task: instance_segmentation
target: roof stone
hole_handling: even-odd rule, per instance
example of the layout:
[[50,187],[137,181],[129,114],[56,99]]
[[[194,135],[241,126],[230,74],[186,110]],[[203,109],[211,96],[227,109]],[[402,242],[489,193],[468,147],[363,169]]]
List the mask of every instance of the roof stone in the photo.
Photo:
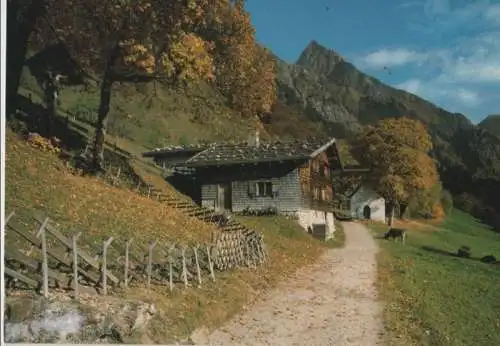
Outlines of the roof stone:
[[212,145],[189,159],[184,163],[188,166],[198,166],[226,164],[240,163],[265,162],[308,158],[315,151],[327,143],[327,141],[314,140],[306,142],[294,141],[287,142],[277,141],[265,143],[260,143],[258,146],[245,143],[233,144],[222,143]]

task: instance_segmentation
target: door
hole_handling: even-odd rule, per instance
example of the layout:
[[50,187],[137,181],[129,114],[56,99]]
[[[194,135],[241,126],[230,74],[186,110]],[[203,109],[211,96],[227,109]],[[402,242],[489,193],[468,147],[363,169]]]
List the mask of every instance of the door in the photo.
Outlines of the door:
[[327,230],[327,225],[325,224],[313,224],[312,227],[312,233],[313,237],[314,237],[321,240],[326,240]]
[[364,219],[369,220],[371,219],[371,208],[367,205],[366,205],[363,210],[363,213]]
[[218,211],[231,211],[232,203],[231,195],[232,195],[231,187],[231,183],[225,183],[223,184],[218,184],[217,187],[217,194],[215,204],[215,210]]

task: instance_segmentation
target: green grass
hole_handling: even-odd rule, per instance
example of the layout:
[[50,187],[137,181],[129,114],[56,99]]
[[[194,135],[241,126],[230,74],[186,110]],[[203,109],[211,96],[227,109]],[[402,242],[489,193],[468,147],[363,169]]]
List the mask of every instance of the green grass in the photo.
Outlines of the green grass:
[[[162,85],[158,85],[155,92],[153,84],[117,84],[113,87],[108,124],[108,133],[113,137],[127,139],[143,147],[150,148],[176,144],[194,143],[202,140],[213,141],[218,140],[247,139],[249,134],[253,133],[258,125],[256,119],[244,118],[237,112],[228,107],[224,98],[210,86],[204,85],[193,85],[185,89],[168,88]],[[59,112],[74,117],[79,121],[90,125],[96,121],[99,102],[99,89],[97,85],[92,84],[87,87],[62,87],[61,92]],[[21,81],[20,95],[26,95],[31,94],[34,102],[41,103],[41,89],[26,68]]]
[[[250,217],[238,216],[239,221],[251,228],[272,230],[276,234],[282,237],[284,237],[308,244],[314,244],[315,246],[333,248],[340,248],[344,246],[345,242],[345,234],[340,222],[335,223],[336,230],[334,239],[324,242],[314,238],[303,230],[304,229],[299,225],[297,221],[281,216],[272,216]],[[282,246],[279,244],[273,244],[277,247]]]
[[[113,87],[108,124],[109,142],[127,142],[128,149],[134,153],[139,153],[151,148],[169,145],[195,143],[201,141],[245,140],[257,130],[261,129],[261,139],[266,140],[272,137],[289,138],[304,138],[324,133],[324,129],[317,123],[302,115],[289,110],[275,107],[271,123],[263,126],[256,117],[245,118],[238,112],[228,107],[226,99],[212,86],[203,84],[190,86],[186,88],[176,88],[158,84],[156,88],[151,84],[117,84]],[[92,83],[86,87],[62,87],[61,92],[59,112],[75,118],[80,125],[93,130],[91,125],[96,121],[99,102],[99,86]],[[20,88],[20,94],[26,96],[30,93],[35,103],[42,104],[42,91],[26,67],[23,71]]]
[[[396,242],[380,240],[382,250],[379,255],[379,287],[381,295],[385,302],[385,318],[389,345],[500,345],[500,266],[482,263],[478,259],[486,255],[493,255],[500,260],[500,235],[461,211],[453,210],[452,214],[437,227],[421,225],[410,227],[406,246]],[[473,259],[466,259],[453,256],[459,247],[470,246]],[[388,228],[380,225],[370,225],[376,236],[380,236]]]
[[346,239],[346,236],[342,225],[340,221],[335,220],[335,226],[336,230],[334,236],[334,238],[327,241],[326,243],[328,247],[333,248],[340,248],[344,247]]

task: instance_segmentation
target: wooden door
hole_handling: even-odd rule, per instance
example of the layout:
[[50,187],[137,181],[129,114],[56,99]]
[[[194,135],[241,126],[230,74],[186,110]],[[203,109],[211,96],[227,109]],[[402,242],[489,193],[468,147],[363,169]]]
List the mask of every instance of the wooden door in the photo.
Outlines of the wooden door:
[[218,184],[217,187],[217,196],[215,204],[215,210],[218,211],[231,211],[232,207],[232,201],[231,197],[232,193],[231,188],[231,183],[226,183],[222,184]]

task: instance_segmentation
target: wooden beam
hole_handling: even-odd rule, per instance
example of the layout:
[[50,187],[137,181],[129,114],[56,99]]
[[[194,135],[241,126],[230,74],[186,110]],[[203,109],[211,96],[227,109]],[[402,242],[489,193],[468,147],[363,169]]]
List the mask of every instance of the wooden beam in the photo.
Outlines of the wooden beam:
[[35,288],[38,288],[39,284],[37,281],[14,270],[9,268],[10,267],[4,266],[4,271],[5,275],[7,275],[24,283]]
[[[59,232],[59,231],[49,224],[47,224],[45,228],[48,232],[61,242],[69,250],[73,250],[73,246],[71,241]],[[100,263],[85,252],[81,250],[78,251],[78,256],[86,262],[95,269],[99,271],[100,269]],[[119,283],[119,279],[111,273],[109,271],[106,276],[115,284]],[[43,219],[40,213],[37,213],[34,218],[39,222]]]

